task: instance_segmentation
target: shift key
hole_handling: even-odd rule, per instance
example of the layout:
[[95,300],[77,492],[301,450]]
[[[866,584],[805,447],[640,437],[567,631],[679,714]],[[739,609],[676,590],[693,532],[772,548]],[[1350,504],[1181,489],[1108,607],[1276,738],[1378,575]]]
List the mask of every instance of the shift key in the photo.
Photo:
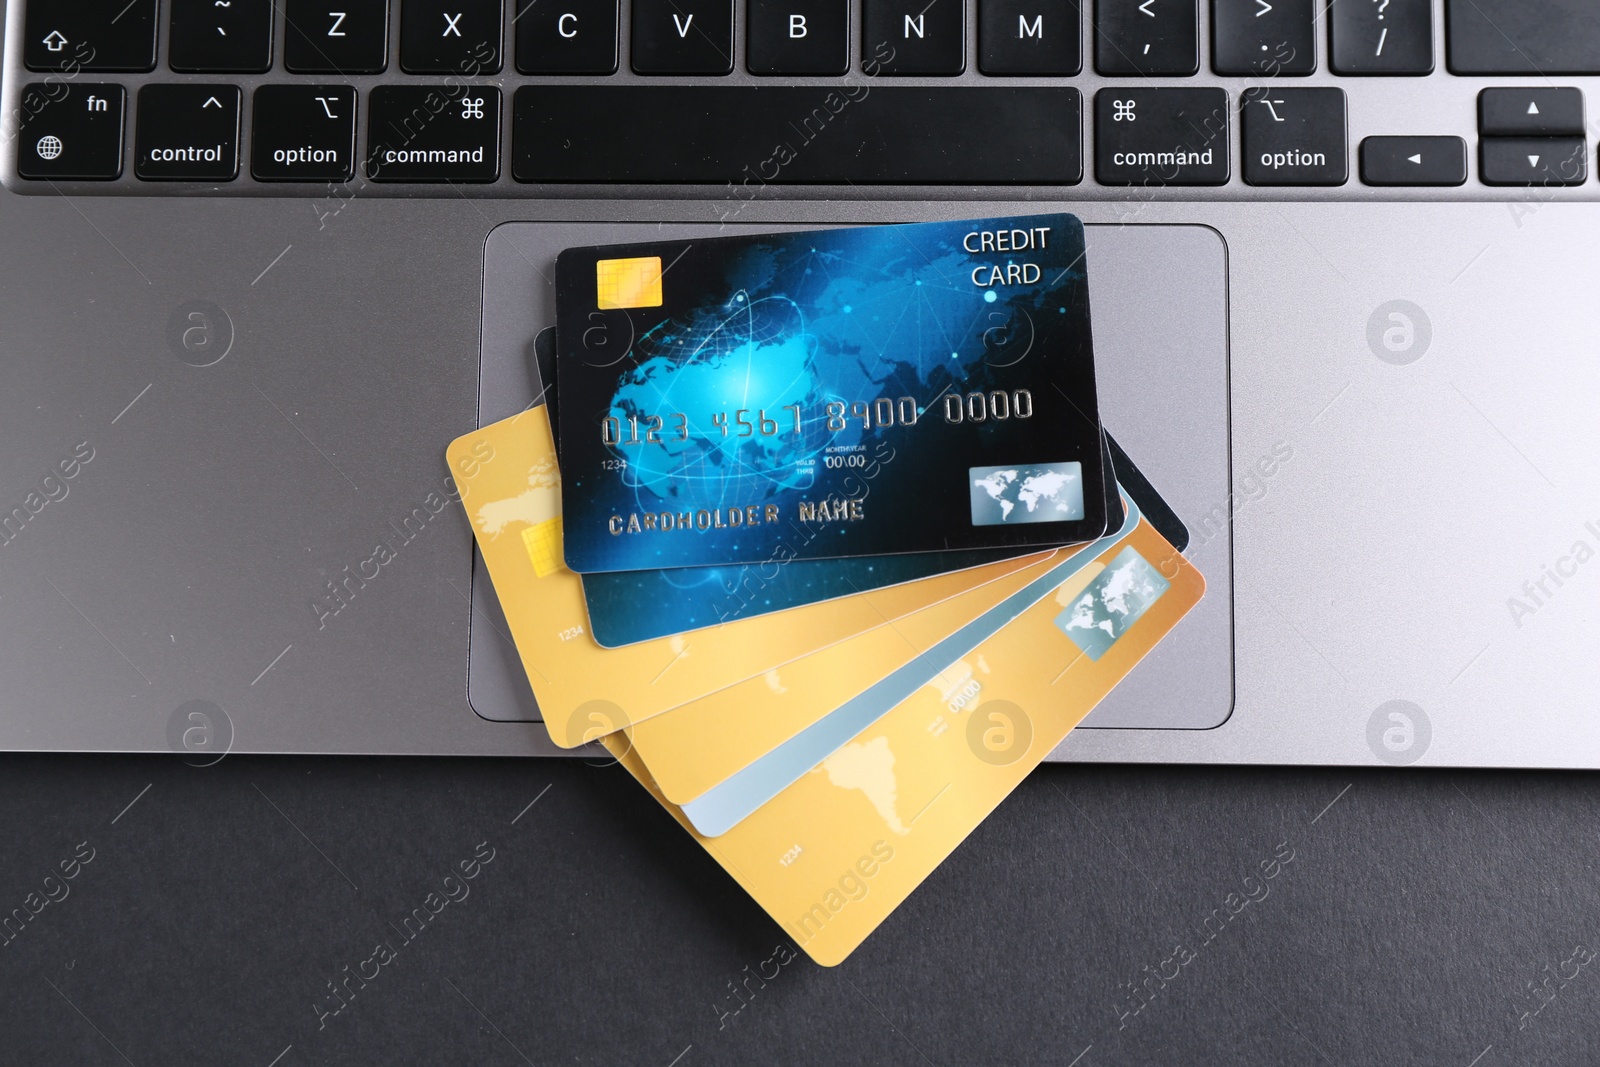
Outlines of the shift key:
[[370,94],[367,174],[375,182],[494,182],[499,175],[500,89],[489,86],[390,86],[375,87]]

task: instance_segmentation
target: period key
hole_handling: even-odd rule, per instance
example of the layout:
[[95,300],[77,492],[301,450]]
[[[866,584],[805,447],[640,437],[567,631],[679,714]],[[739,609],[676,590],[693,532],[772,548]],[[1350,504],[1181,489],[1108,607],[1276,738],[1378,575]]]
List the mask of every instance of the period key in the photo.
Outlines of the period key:
[[475,85],[402,86],[388,85],[372,89],[369,99],[367,174],[372,180],[382,182],[493,182],[499,174],[500,89],[491,86]]

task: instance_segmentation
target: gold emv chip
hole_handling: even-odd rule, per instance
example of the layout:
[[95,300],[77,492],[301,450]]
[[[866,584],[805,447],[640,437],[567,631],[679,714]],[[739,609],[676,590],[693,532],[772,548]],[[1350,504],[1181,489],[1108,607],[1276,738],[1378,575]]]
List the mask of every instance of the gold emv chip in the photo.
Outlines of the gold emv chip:
[[654,307],[663,305],[661,257],[640,257],[598,260],[596,265],[597,305],[600,310]]
[[536,524],[524,527],[520,534],[537,577],[543,578],[556,573],[564,569],[561,520],[559,516]]

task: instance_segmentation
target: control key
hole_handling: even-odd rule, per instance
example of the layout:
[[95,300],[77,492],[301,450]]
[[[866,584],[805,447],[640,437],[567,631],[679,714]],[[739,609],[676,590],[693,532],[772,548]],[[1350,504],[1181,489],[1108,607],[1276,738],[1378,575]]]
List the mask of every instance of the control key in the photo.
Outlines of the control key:
[[232,181],[236,176],[241,90],[235,85],[188,83],[180,84],[147,84],[139,89],[137,100],[135,175],[142,180]]

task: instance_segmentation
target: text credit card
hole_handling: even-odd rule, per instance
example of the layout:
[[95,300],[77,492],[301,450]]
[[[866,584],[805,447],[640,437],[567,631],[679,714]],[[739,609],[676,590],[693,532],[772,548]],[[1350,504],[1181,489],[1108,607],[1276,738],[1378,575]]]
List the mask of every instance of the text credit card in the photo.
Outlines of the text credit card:
[[581,573],[1067,543],[1098,538],[1107,523],[1082,227],[1075,215],[1058,214],[571,249],[557,258],[558,370],[566,564]]

